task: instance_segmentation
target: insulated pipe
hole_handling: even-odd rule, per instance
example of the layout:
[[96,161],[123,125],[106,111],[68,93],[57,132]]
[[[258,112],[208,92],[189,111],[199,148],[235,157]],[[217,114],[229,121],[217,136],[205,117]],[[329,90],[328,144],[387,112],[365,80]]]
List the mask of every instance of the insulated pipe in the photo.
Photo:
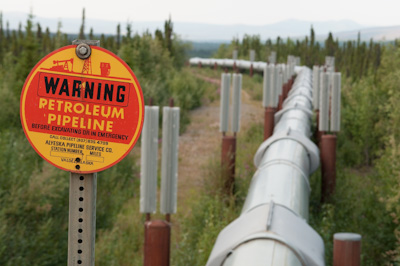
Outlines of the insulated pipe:
[[206,266],[272,265],[301,265],[305,266],[324,265],[324,247],[322,239],[307,223],[310,187],[309,182],[309,175],[319,167],[319,150],[309,138],[311,122],[312,105],[308,99],[296,91],[304,86],[312,95],[311,78],[311,71],[307,68],[303,67],[299,73],[293,86],[292,99],[288,98],[284,108],[275,115],[277,121],[273,135],[260,146],[255,156],[254,160],[257,170],[253,177],[241,215],[234,221],[221,231]]
[[[193,66],[198,66],[200,65],[206,67],[213,67],[215,63],[223,68],[230,68],[234,69],[250,70],[252,64],[253,70],[262,73],[267,63],[260,61],[256,61],[252,62],[247,60],[229,59],[202,58],[195,57],[189,59],[189,64]],[[294,74],[296,72],[300,71],[301,67],[300,66],[296,66],[295,62],[291,62],[291,63],[287,65],[287,75],[290,79]]]

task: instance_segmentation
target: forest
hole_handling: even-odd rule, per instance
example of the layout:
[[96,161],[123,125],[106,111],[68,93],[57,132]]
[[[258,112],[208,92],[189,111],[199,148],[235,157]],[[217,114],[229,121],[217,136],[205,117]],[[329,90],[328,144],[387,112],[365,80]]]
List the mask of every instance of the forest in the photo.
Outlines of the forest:
[[[140,82],[146,103],[151,98],[154,105],[167,105],[171,97],[181,109],[181,133],[190,123],[190,111],[219,98],[217,85],[205,82],[199,75],[218,79],[221,73],[210,69],[196,69],[184,66],[191,48],[174,31],[172,19],[165,20],[164,28],[153,32],[137,33],[129,23],[123,35],[119,24],[114,35],[93,35],[93,29],[86,30],[84,11],[80,30],[76,37],[63,33],[61,22],[56,33],[41,28],[32,15],[15,30],[9,29],[8,23],[0,19],[0,104],[2,108],[0,122],[0,265],[65,265],[67,255],[69,174],[51,166],[34,152],[24,134],[19,119],[19,105],[21,89],[32,67],[44,56],[58,48],[71,44],[73,39],[99,39],[102,47],[114,52],[130,66]],[[256,60],[265,61],[272,51],[277,52],[277,62],[285,62],[288,55],[300,56],[302,65],[310,67],[323,64],[326,56],[335,56],[337,71],[342,72],[342,129],[338,136],[337,188],[331,202],[320,204],[320,174],[318,170],[311,178],[310,223],[324,239],[327,266],[332,262],[332,235],[341,231],[357,232],[362,235],[362,265],[397,265],[400,261],[400,97],[398,92],[400,84],[400,41],[382,43],[371,40],[367,43],[359,40],[340,42],[330,33],[324,43],[316,42],[313,28],[303,40],[281,39],[262,41],[259,36],[245,36],[241,39],[234,38],[230,44],[222,44],[213,56],[219,58],[231,58],[233,50],[238,49],[239,58],[248,59],[250,49],[256,50]],[[237,165],[237,189],[235,195],[228,196],[222,193],[218,164],[219,150],[213,151],[205,168],[203,184],[186,204],[190,211],[177,215],[179,221],[173,228],[171,265],[205,265],[219,231],[239,215],[253,173],[252,158],[262,139],[262,124],[255,124],[239,135],[240,148]],[[140,149],[135,149],[117,165],[99,174],[97,208],[96,265],[143,265],[143,225],[145,218],[139,213]],[[262,76],[257,74],[252,78],[244,77],[244,88],[255,101],[262,101]]]

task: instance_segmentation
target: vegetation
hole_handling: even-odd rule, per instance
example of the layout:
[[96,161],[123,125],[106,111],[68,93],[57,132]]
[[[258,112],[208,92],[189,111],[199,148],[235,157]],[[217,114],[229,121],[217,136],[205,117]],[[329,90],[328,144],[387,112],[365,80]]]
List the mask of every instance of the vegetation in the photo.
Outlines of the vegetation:
[[[259,36],[246,36],[240,41],[236,38],[229,44],[222,44],[216,53],[216,57],[231,57],[233,49],[238,49],[240,58],[248,58],[249,49],[256,49],[257,60],[265,60],[271,51],[277,51],[277,62],[284,62],[288,54],[300,56],[303,63],[309,66],[323,64],[325,56],[335,56],[337,70],[343,72],[342,89],[342,130],[338,135],[338,168],[336,193],[328,204],[320,204],[320,175],[318,171],[310,178],[313,191],[310,201],[310,223],[325,240],[327,265],[331,264],[333,233],[349,230],[363,235],[362,265],[396,265],[400,263],[400,129],[400,97],[397,92],[400,81],[400,42],[384,45],[372,41],[368,43],[358,40],[341,43],[330,34],[324,44],[315,41],[315,34],[312,29],[309,37],[295,41],[291,39],[261,42]],[[17,30],[10,30],[8,24],[4,25],[0,15],[0,104],[3,108],[0,120],[0,265],[65,265],[67,252],[68,208],[68,178],[66,174],[44,162],[31,148],[22,131],[18,116],[20,92],[26,76],[41,57],[58,48],[70,44],[72,39],[62,32],[61,23],[55,35],[35,24],[33,16],[28,17],[26,23]],[[101,46],[114,52],[130,65],[141,84],[146,102],[151,98],[156,105],[166,105],[172,96],[181,110],[181,121],[189,124],[188,111],[199,106],[206,91],[204,83],[183,67],[187,46],[173,33],[173,24],[170,18],[165,23],[164,28],[153,33],[135,34],[130,23],[126,27],[126,35],[121,35],[121,24],[117,27],[115,36],[93,36],[92,28],[87,36],[91,39],[101,39]],[[197,196],[188,199],[192,212],[182,223],[179,231],[173,234],[172,265],[204,265],[220,230],[239,215],[253,173],[252,158],[262,138],[262,125],[255,125],[239,136],[237,161],[236,192],[233,196],[225,196],[219,181],[219,163],[216,154],[204,170],[205,182]],[[101,173],[98,181],[96,265],[140,265],[142,261],[143,218],[139,213],[139,181],[138,156],[133,152],[114,167]],[[257,75],[252,79],[245,79],[250,95],[257,100],[261,99],[260,89],[263,78]],[[79,35],[85,37],[84,12]],[[206,70],[203,74],[219,78],[219,73]]]
[[[57,33],[53,34],[47,29],[43,32],[40,24],[34,22],[34,17],[29,15],[23,28],[21,23],[18,30],[10,30],[7,23],[5,28],[0,14],[0,104],[3,109],[0,120],[0,265],[10,266],[19,265],[61,265],[66,263],[67,256],[69,179],[68,174],[51,166],[36,154],[25,137],[19,121],[19,100],[24,81],[34,65],[44,56],[57,48],[71,44],[73,38],[61,32],[60,22]],[[78,33],[81,38],[101,39],[101,46],[114,52],[130,65],[141,84],[146,103],[151,97],[155,105],[167,105],[170,98],[174,98],[175,104],[181,108],[183,128],[189,121],[187,112],[200,105],[204,92],[204,84],[183,68],[186,47],[173,32],[173,24],[170,19],[166,21],[163,31],[159,30],[154,34],[147,32],[141,35],[132,32],[131,24],[127,24],[127,34],[122,36],[119,24],[115,36],[93,36],[93,30],[87,35],[85,31],[85,11],[83,11],[82,24]],[[139,169],[137,156],[134,151],[117,165],[98,175],[96,265],[140,265],[142,260],[143,222],[142,217],[139,213]]]

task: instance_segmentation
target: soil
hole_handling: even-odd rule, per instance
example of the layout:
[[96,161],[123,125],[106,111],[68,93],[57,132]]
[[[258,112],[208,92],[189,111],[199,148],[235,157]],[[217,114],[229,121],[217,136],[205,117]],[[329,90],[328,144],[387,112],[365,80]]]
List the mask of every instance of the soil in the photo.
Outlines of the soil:
[[[222,133],[219,130],[219,122],[220,106],[219,99],[212,102],[205,102],[202,107],[194,110],[189,114],[191,123],[187,126],[186,131],[180,136],[179,145],[178,196],[178,210],[179,216],[187,216],[190,212],[190,199],[196,196],[200,192],[203,185],[205,172],[204,169],[210,162],[214,158],[220,154],[220,149]],[[263,122],[264,110],[260,102],[252,100],[250,96],[246,91],[246,88],[242,88],[241,121],[241,127],[238,136],[253,124]],[[196,76],[210,83],[210,86],[217,87],[217,92],[220,92],[220,80],[202,76],[193,70]],[[226,135],[233,135],[229,131]]]

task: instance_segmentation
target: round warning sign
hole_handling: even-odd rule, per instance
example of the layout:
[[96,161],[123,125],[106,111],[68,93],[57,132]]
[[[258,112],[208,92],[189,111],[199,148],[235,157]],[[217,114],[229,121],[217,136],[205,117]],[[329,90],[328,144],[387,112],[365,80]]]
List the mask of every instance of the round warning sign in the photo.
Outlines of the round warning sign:
[[33,69],[25,82],[21,95],[20,110],[22,126],[29,141],[38,154],[55,166],[67,171],[83,173],[91,173],[101,171],[114,165],[127,155],[139,138],[143,124],[144,112],[143,95],[139,84],[134,74],[127,64],[111,52],[96,46],[91,46],[91,55],[86,59],[80,59],[76,54],[76,45],[70,45],[57,50],[43,58]]

